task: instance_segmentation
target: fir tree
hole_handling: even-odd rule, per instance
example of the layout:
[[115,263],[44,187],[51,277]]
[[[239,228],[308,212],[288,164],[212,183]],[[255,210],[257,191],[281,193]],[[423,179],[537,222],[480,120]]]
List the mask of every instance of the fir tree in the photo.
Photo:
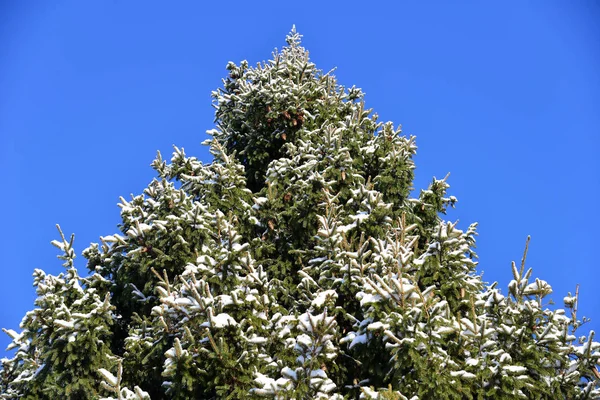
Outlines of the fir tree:
[[333,75],[315,68],[294,29],[287,37],[287,45],[268,61],[257,65],[228,63],[223,87],[213,92],[217,128],[208,131],[212,163],[205,164],[176,147],[169,163],[159,153],[152,165],[158,175],[141,194],[120,202],[122,222],[118,233],[102,237],[83,252],[90,275],[82,278],[73,264],[72,239],[56,241],[67,271],[55,277],[36,269],[33,280],[38,294],[34,309],[24,317],[20,333],[7,330],[15,356],[1,361],[0,398],[143,399],[345,399],[600,399],[600,347],[592,331],[581,336],[577,309],[578,293],[564,297],[565,310],[548,308],[552,287],[525,268],[526,251],[520,266],[512,264],[513,279],[504,293],[477,273],[476,223],[462,230],[454,222],[442,220],[447,208],[455,206],[457,199],[448,195],[448,179],[433,179],[429,187],[412,198],[416,141],[389,123],[383,123],[365,106],[364,95],[357,87],[342,88]]

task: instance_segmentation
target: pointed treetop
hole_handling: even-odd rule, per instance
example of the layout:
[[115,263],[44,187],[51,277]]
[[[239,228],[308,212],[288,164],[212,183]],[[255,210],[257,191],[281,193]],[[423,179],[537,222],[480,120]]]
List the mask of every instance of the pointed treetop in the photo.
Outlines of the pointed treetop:
[[298,33],[297,33],[295,25],[293,25],[291,30],[289,34],[286,37],[286,42],[292,47],[296,47],[300,45],[302,36]]

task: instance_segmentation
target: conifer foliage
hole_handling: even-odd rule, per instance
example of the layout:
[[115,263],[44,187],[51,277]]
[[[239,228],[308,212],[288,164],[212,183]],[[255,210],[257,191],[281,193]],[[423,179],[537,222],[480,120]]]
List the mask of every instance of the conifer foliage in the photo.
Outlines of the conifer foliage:
[[36,269],[33,280],[39,297],[21,323],[21,332],[4,330],[12,339],[13,358],[1,359],[0,399],[13,399],[425,399],[600,399],[600,347],[592,332],[580,334],[576,294],[564,298],[565,309],[548,309],[551,285],[533,277],[524,260],[512,266],[513,278],[505,292],[484,282],[476,270],[475,223],[463,230],[442,218],[447,208],[456,205],[446,180],[433,179],[428,188],[411,198],[416,142],[389,123],[381,123],[365,105],[361,89],[340,87],[332,73],[324,73],[311,62],[295,28],[287,37],[287,45],[270,60],[257,66],[229,63],[222,87],[213,93],[217,124],[207,142],[214,159],[207,165],[176,147],[169,163],[159,153],[152,165],[158,175],[141,194],[120,202],[122,222],[118,233],[102,237],[83,252],[90,275],[82,278],[74,265],[73,238],[53,242],[60,250],[66,271],[55,277]]

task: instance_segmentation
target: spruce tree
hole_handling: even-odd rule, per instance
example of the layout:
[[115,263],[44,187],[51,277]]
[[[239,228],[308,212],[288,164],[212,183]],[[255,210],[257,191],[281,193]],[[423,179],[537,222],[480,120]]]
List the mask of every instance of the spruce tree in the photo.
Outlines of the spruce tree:
[[36,269],[33,277],[37,292],[36,308],[24,317],[20,333],[4,330],[12,338],[13,358],[1,360],[0,393],[1,399],[263,399],[600,399],[600,347],[592,332],[581,335],[577,310],[578,293],[564,297],[565,310],[547,308],[552,289],[547,282],[533,277],[524,260],[511,268],[513,277],[505,293],[478,274],[475,249],[476,223],[463,230],[442,216],[458,200],[448,194],[448,179],[433,179],[429,187],[412,198],[416,142],[366,108],[361,89],[340,87],[333,75],[317,69],[300,43],[301,36],[293,29],[286,39],[287,44],[268,61],[252,67],[246,62],[227,64],[228,75],[213,96],[217,122],[206,143],[214,158],[208,165],[176,148],[169,163],[159,154],[152,164],[157,176],[140,195],[121,200],[120,232],[102,238],[83,252],[90,275],[82,278],[74,266],[73,238],[53,242],[61,250],[66,272],[54,277]]

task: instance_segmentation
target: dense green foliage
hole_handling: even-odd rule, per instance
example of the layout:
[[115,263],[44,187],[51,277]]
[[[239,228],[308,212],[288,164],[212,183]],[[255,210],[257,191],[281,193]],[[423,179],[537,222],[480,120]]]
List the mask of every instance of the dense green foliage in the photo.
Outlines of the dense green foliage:
[[566,311],[546,308],[551,288],[525,267],[525,254],[520,266],[513,264],[513,278],[505,295],[493,284],[488,286],[476,272],[475,223],[463,230],[441,217],[457,200],[447,194],[448,182],[436,179],[416,197],[411,197],[416,146],[414,137],[406,137],[390,123],[381,123],[365,105],[360,89],[340,87],[333,76],[315,68],[294,29],[287,37],[287,46],[265,63],[254,66],[230,63],[223,87],[213,93],[217,125],[208,141],[214,160],[206,165],[177,147],[169,163],[159,155],[152,165],[158,174],[141,195],[122,201],[120,232],[103,238],[83,252],[91,276],[82,279],[73,265],[72,239],[53,242],[63,251],[66,273],[54,277],[36,269],[34,276],[38,299],[21,324],[22,332],[6,331],[13,339],[14,358],[1,360],[0,399],[146,399],[270,399],[600,399],[600,347],[592,333],[578,337],[577,296],[564,297]]

